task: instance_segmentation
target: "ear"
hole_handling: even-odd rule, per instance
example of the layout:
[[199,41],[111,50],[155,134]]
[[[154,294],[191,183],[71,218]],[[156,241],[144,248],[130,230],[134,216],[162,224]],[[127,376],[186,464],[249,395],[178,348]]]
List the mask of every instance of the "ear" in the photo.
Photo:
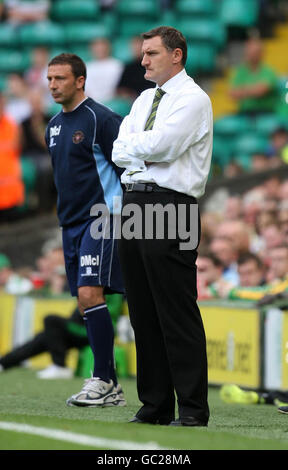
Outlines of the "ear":
[[85,78],[84,76],[80,76],[78,77],[77,78],[76,83],[77,89],[82,89],[84,87],[85,83]]
[[183,54],[182,49],[178,48],[175,48],[173,51],[173,63],[176,64],[180,63],[182,60]]

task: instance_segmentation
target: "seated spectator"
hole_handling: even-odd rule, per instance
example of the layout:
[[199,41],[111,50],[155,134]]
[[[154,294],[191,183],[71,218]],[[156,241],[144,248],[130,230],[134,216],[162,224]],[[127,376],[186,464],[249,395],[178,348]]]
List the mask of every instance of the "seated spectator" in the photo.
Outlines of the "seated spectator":
[[121,61],[111,56],[111,46],[110,41],[106,38],[98,38],[90,44],[91,52],[93,57],[92,61],[87,62],[87,78],[85,86],[85,90],[88,96],[101,103],[111,100],[115,95],[117,85],[123,69],[123,65]]
[[242,200],[241,196],[237,195],[232,195],[234,196],[229,196],[226,201],[224,209],[224,220],[239,220],[242,216],[242,210],[243,212],[242,205]]
[[45,130],[50,118],[46,113],[42,94],[38,89],[29,92],[29,98],[31,111],[28,117],[22,121],[21,125],[22,149],[22,154],[25,155],[39,157],[43,156],[49,158],[49,162],[50,164],[50,159],[48,155],[46,142],[45,141]]
[[4,6],[6,14],[7,21],[15,26],[30,22],[35,22],[47,20],[50,6],[50,0],[4,0]]
[[12,268],[12,264],[9,258],[4,254],[0,252],[0,290],[2,289],[6,293],[15,295],[22,294],[26,294],[33,290],[33,285],[31,281],[26,277],[24,277],[18,274],[17,271]]
[[197,284],[198,300],[205,300],[213,298],[218,297],[218,291],[222,288],[231,289],[232,286],[225,280],[223,276],[224,266],[222,262],[212,253],[207,249],[199,247],[198,255],[196,264],[197,266]]
[[5,109],[8,114],[19,124],[30,115],[31,111],[31,106],[28,97],[28,87],[24,79],[21,75],[16,73],[13,73],[8,76],[8,80],[7,89],[5,90],[6,100],[6,105]]
[[246,43],[244,53],[244,62],[237,67],[231,80],[230,96],[236,100],[238,104],[238,109],[240,113],[252,114],[266,112],[272,112],[276,109],[278,98],[277,88],[278,82],[278,77],[274,70],[269,66],[263,63],[262,59],[263,53],[263,46],[261,40],[255,38],[251,38]]
[[[258,153],[251,155],[251,171],[254,172],[260,172],[265,171],[272,167],[273,162],[275,167],[276,165],[274,158],[273,161],[264,154]],[[282,164],[279,160],[278,165]]]
[[288,163],[288,130],[284,127],[278,127],[272,134],[270,138],[270,144],[267,151],[267,155],[272,159],[278,159],[282,163]]
[[256,286],[244,286],[240,285],[233,287],[230,291],[221,293],[223,297],[234,300],[244,300],[259,301],[267,296],[271,297],[288,291],[288,245],[281,245],[271,249],[269,253],[269,266],[265,278],[265,283],[261,282],[262,283]]
[[0,92],[0,169],[0,222],[11,220],[17,215],[17,208],[24,203],[25,189],[22,179],[20,155],[20,147],[19,126],[5,111],[5,100],[3,94]]
[[25,81],[30,89],[34,91],[39,91],[43,96],[43,102],[46,108],[52,103],[51,94],[49,91],[47,84],[47,65],[49,61],[49,52],[47,48],[43,46],[38,46],[40,47],[35,47],[32,51],[32,63],[29,69],[24,73],[24,77]]
[[247,252],[250,248],[250,233],[246,225],[240,218],[233,220],[225,220],[220,223],[215,227],[214,232],[214,237],[219,239],[228,240],[234,247],[238,255],[243,252]]
[[237,269],[238,252],[233,244],[230,240],[222,238],[214,238],[211,242],[209,246],[210,251],[221,261],[224,267],[223,274],[223,278],[227,281],[236,286],[239,282],[239,277]]
[[145,70],[141,64],[142,60],[142,45],[143,41],[141,37],[135,37],[131,39],[131,44],[133,56],[133,60],[125,65],[119,82],[117,86],[117,95],[127,99],[131,99],[133,102],[143,91],[156,85],[144,78]]

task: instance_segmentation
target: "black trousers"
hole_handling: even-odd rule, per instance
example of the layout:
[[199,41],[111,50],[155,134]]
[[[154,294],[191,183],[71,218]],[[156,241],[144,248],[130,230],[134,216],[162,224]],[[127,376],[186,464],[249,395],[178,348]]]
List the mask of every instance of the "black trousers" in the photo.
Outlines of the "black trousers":
[[23,361],[36,356],[44,352],[50,352],[53,363],[64,368],[67,351],[71,348],[80,348],[89,344],[87,336],[78,335],[70,331],[68,326],[71,320],[60,316],[51,314],[44,318],[44,330],[36,335],[30,340],[12,350],[12,351],[1,357],[0,363],[5,370],[20,365]]
[[[127,296],[130,317],[135,336],[137,360],[137,387],[139,399],[144,404],[137,414],[137,417],[146,421],[171,420],[175,418],[175,391],[177,398],[179,417],[192,416],[204,423],[208,423],[209,411],[207,399],[208,388],[206,346],[206,338],[200,313],[197,303],[196,268],[197,248],[200,236],[200,230],[198,206],[196,206],[196,220],[189,220],[191,202],[195,206],[194,199],[179,193],[158,193],[126,192],[124,195],[122,217],[122,234],[119,246],[119,253]],[[147,228],[147,208],[158,203],[163,207],[169,204],[177,210],[177,219],[179,205],[186,206],[187,225],[199,224],[197,232],[198,240],[194,249],[179,250],[179,236],[172,240],[167,236],[171,221],[165,220],[165,239],[152,238],[146,231],[146,238],[139,237],[139,230],[136,238],[127,237],[127,227],[132,217],[124,212],[137,207],[136,226],[140,212],[143,234]]]

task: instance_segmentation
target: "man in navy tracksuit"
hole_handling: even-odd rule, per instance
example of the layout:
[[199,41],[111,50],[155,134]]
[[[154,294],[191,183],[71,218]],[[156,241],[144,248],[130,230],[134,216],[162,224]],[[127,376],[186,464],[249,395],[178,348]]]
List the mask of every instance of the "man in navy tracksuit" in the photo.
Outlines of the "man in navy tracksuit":
[[[51,119],[47,127],[45,136],[47,145],[52,158],[55,184],[58,192],[57,212],[63,232],[63,245],[67,275],[72,295],[78,297],[79,308],[84,317],[90,345],[94,355],[94,366],[93,377],[85,382],[82,390],[68,399],[66,404],[82,406],[98,406],[125,405],[124,396],[115,374],[113,353],[114,337],[113,325],[105,300],[105,293],[123,292],[122,278],[117,253],[116,240],[112,237],[116,218],[113,212],[115,198],[120,200],[122,193],[119,170],[111,160],[113,141],[117,138],[121,117],[106,107],[85,96],[86,67],[81,58],[73,54],[60,54],[52,59],[48,65],[48,83],[54,101],[62,105],[62,110]],[[98,220],[97,231],[92,228]],[[99,211],[99,206],[108,210]],[[104,233],[104,226],[110,227]]]

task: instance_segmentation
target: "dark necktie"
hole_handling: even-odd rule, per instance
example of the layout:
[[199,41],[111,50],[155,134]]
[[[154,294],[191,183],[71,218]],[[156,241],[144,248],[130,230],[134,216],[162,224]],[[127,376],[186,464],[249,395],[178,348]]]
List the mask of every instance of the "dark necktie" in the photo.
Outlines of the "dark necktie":
[[162,98],[165,93],[161,88],[157,88],[152,105],[151,113],[150,114],[146,122],[144,130],[146,131],[152,129],[154,124],[158,107],[160,102]]
[[[155,119],[158,106],[162,98],[165,93],[161,88],[157,88],[152,105],[151,113],[150,114],[146,122],[144,130],[146,131],[152,129],[154,124]],[[130,170],[127,174],[127,175],[132,176],[133,174],[141,172],[143,170]],[[152,163],[145,162],[146,166]]]

